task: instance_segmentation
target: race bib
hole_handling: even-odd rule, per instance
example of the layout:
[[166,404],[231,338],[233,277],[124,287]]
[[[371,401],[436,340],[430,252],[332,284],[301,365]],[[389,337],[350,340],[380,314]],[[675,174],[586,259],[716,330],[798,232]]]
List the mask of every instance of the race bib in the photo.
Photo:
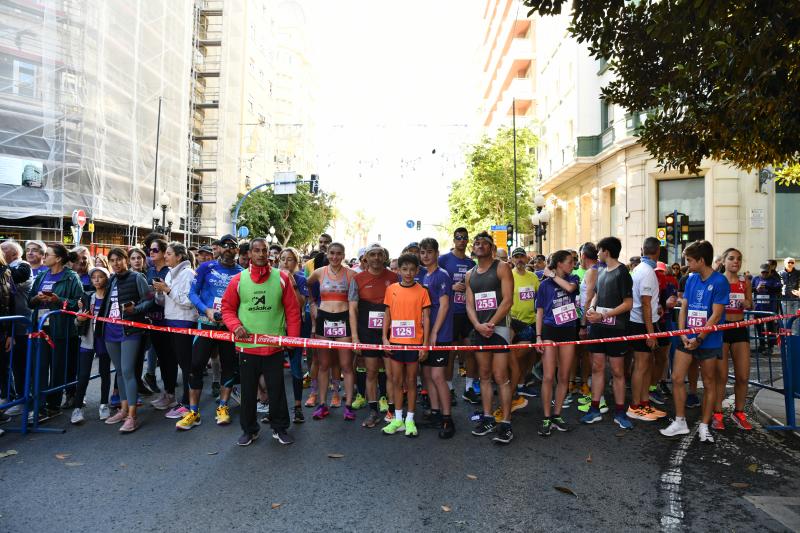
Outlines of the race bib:
[[[607,317],[600,322],[604,325],[612,326],[616,325],[616,316]],[[596,311],[599,313],[605,313],[611,311],[611,308],[600,307],[596,307]]]
[[520,301],[529,301],[534,299],[535,292],[532,287],[521,287],[518,292]]
[[744,305],[744,300],[745,296],[744,293],[735,293],[731,292],[729,298],[729,309],[743,309]]
[[493,310],[497,308],[496,291],[488,291],[487,292],[475,293],[475,305],[477,311],[489,310]]
[[577,320],[578,318],[577,312],[574,303],[569,303],[553,309],[553,314],[556,325],[560,325]]
[[385,313],[381,311],[370,311],[368,319],[368,329],[382,329],[383,327]]
[[454,303],[459,304],[465,304],[466,302],[466,297],[464,292],[455,292],[454,295]]
[[707,311],[689,309],[687,313],[687,326],[691,328],[696,327],[702,327],[706,325],[707,319]]
[[213,308],[215,312],[221,312],[221,308],[222,298],[220,297],[215,297],[213,303]]
[[391,327],[391,336],[395,338],[407,338],[411,339],[416,337],[416,325],[414,320],[392,320]]
[[766,294],[760,294],[756,295],[756,301],[764,303],[768,303],[770,299],[770,295]]
[[346,325],[344,321],[331,321],[325,320],[323,326],[324,324],[324,336],[327,337],[339,338],[340,337],[346,337]]
[[117,289],[115,288],[113,292],[110,297],[109,318],[117,319],[121,318],[120,306],[119,306]]

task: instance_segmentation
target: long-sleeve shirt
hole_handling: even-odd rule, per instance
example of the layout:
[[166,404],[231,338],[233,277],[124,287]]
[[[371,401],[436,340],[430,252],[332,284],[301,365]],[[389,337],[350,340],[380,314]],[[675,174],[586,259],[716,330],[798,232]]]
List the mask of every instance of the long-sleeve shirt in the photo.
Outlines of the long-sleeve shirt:
[[781,280],[784,299],[798,299],[794,295],[792,291],[800,289],[800,270],[794,269],[792,271],[782,270],[779,274]]
[[[223,321],[229,331],[234,332],[243,325],[238,316],[238,311],[240,303],[239,292],[239,283],[241,275],[250,275],[254,283],[259,284],[265,283],[274,272],[280,275],[282,294],[281,300],[284,310],[288,337],[300,337],[300,310],[298,301],[292,284],[288,277],[288,273],[272,268],[264,269],[262,274],[252,264],[250,269],[235,275],[231,280],[223,296],[222,303],[222,311]],[[235,348],[241,352],[256,355],[270,355],[281,352],[283,348],[272,346],[261,346],[253,348]]]
[[217,261],[210,261],[200,265],[197,270],[190,289],[189,298],[200,313],[200,320],[207,323],[206,311],[210,308],[216,312],[220,312],[222,299],[225,292],[233,277],[244,269],[236,263],[230,267],[225,267]]
[[755,276],[752,281],[752,287],[755,305],[754,309],[758,311],[762,311],[777,312],[777,304],[782,291],[782,286],[780,278],[776,276],[769,276],[763,277],[759,276]]

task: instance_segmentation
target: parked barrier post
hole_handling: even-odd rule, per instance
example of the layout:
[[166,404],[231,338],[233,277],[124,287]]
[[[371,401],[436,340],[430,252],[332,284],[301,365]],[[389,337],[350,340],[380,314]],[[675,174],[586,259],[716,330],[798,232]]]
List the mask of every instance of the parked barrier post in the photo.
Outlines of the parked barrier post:
[[8,368],[9,374],[6,384],[10,397],[11,386],[12,380],[14,384],[14,389],[18,397],[0,405],[0,409],[5,410],[17,405],[22,405],[21,420],[20,427],[3,427],[4,431],[11,432],[27,433],[27,420],[30,395],[30,347],[31,343],[30,334],[33,330],[32,323],[28,318],[20,315],[14,315],[12,316],[0,317],[0,322],[11,321],[11,338],[15,340],[15,334],[18,324],[24,324],[27,340],[25,347],[26,366],[23,383],[17,383],[17,376],[14,371],[14,363],[15,357],[21,348],[14,342],[9,353]]
[[[34,383],[34,403],[33,401],[34,411],[33,426],[31,431],[37,433],[65,433],[65,428],[43,428],[39,427],[39,415],[41,407],[41,395],[50,391],[45,383],[45,390],[42,390],[41,375],[42,372],[41,367],[42,363],[41,359],[42,343],[47,341],[40,338],[37,343],[36,350],[36,367]],[[43,331],[45,323],[51,315],[61,314],[61,310],[53,310],[48,312],[38,319],[38,331]],[[53,346],[51,359],[54,359],[56,355],[55,347]],[[51,363],[51,370],[53,365]]]

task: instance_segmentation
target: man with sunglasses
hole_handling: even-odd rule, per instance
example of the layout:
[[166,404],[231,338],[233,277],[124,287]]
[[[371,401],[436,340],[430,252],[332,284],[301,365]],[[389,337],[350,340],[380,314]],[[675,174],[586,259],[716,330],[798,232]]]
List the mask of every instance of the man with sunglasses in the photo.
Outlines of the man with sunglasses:
[[[453,250],[439,257],[438,263],[450,276],[453,281],[452,289],[453,293],[451,304],[453,308],[453,345],[464,345],[469,337],[472,327],[466,313],[466,286],[464,282],[467,272],[475,266],[475,262],[465,254],[469,238],[467,228],[459,227],[454,232]],[[470,404],[477,405],[480,401],[480,395],[476,391],[473,386],[478,376],[474,352],[456,351],[466,369],[466,378],[465,391],[461,397]],[[451,393],[451,403],[454,403],[455,397],[452,381],[454,363],[455,357],[450,357],[447,368],[445,373]]]
[[784,258],[784,270],[779,273],[782,285],[782,290],[783,310],[785,314],[796,314],[800,308],[800,298],[796,295],[796,291],[800,290],[800,271],[795,269],[795,259],[790,257]]

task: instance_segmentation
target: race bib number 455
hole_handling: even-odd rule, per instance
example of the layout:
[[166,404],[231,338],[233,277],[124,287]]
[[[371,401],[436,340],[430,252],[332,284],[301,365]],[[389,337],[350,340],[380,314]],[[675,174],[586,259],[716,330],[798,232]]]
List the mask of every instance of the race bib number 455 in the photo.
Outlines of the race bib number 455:
[[344,321],[330,321],[326,320],[324,323],[324,336],[336,338],[341,337],[346,337],[346,326]]

